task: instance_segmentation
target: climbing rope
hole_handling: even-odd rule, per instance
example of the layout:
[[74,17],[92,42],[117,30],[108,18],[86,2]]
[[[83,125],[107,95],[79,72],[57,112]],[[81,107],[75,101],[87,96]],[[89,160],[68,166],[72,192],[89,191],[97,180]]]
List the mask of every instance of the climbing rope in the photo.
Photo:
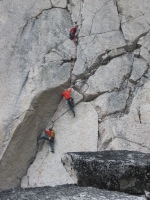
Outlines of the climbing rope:
[[42,166],[49,153],[49,149],[48,152],[47,152],[45,157],[42,162],[39,168],[38,176],[37,181],[37,183],[36,181],[34,185],[37,186],[38,183],[41,176],[42,170]]
[[[55,124],[55,123],[61,116],[58,117],[58,113],[60,112],[58,112],[61,108],[63,104],[61,104],[62,97],[59,104],[60,105],[58,105],[55,113],[56,113],[54,121],[51,121],[53,122],[49,125],[53,124],[52,127],[53,128]],[[75,54],[76,50],[76,46],[75,37],[74,38],[74,48],[73,59],[72,66],[70,74],[70,79],[69,86],[70,84],[69,88],[71,85],[72,72],[74,67]],[[45,158],[43,160],[41,166],[40,164],[41,168],[40,166],[39,169],[37,181],[35,184],[36,187],[38,183],[41,176],[42,170],[42,166],[49,153],[49,150],[46,154]]]
[[[59,119],[58,114],[60,112],[58,112],[61,108],[62,107],[61,102],[62,98],[61,97],[60,103],[58,105],[55,113],[56,113],[54,121],[52,121],[53,125],[52,124],[52,129],[54,126],[56,121]],[[59,105],[60,105],[60,106],[59,107]]]
[[[75,39],[76,41],[75,36],[73,42],[74,40],[74,49],[73,58],[71,70],[70,75],[69,88],[71,85],[72,72],[72,70],[73,72],[75,60],[76,47],[76,43]],[[56,112],[55,111],[56,115],[56,116],[54,120],[55,121],[51,121],[53,122],[49,125],[53,124],[52,127],[53,128],[55,124],[55,122],[61,117],[56,117],[58,116],[58,112],[62,106],[61,104],[59,107],[58,105]],[[63,98],[61,98],[60,103],[62,99]]]
[[74,61],[75,57],[76,47],[75,36],[74,38],[74,48],[73,59],[71,71],[70,76],[70,87],[71,85],[72,72],[74,67]]

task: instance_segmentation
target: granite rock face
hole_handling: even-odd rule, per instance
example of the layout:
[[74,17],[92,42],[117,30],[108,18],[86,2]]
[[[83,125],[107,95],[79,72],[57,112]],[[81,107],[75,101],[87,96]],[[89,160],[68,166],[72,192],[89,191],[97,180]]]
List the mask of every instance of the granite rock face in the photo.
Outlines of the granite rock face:
[[129,45],[133,45],[135,41],[139,39],[139,37],[140,37],[147,33],[150,29],[150,22],[149,24],[150,16],[150,2],[147,0],[143,0],[142,2],[139,0],[130,1],[130,0],[125,1],[123,0],[119,0],[115,1],[117,2],[118,11],[121,21],[121,25],[122,31],[126,41],[127,41]]
[[[0,69],[0,89],[1,93],[0,106],[0,189],[7,189],[21,185],[25,187],[35,186],[56,185],[76,182],[65,171],[61,162],[62,153],[76,151],[129,150],[141,151],[150,153],[149,143],[150,121],[150,102],[149,98],[150,72],[150,4],[149,0],[100,0],[42,0],[28,0],[24,2],[20,0],[8,1],[10,0],[0,1],[0,58],[1,62]],[[55,156],[49,152],[49,144],[45,142],[42,149],[42,143],[37,142],[44,129],[52,126],[52,121],[55,121],[56,141],[55,145],[56,151]],[[72,94],[75,99],[76,118],[74,118],[65,101],[61,99],[61,94],[64,89],[71,86]],[[73,41],[69,40],[69,32],[75,21],[78,25],[78,43],[76,47]],[[54,169],[47,180],[48,168]],[[71,69],[73,69],[71,80],[72,86],[70,81]],[[60,178],[63,173],[64,183]]]
[[129,114],[127,114],[120,118],[119,117],[117,118],[112,116],[108,116],[103,122],[99,124],[99,135],[100,133],[99,142],[99,150],[108,150],[112,149],[117,150],[117,149],[124,150],[128,149],[129,150],[136,150],[138,149],[143,152],[148,152],[150,151],[149,147],[150,143],[150,141],[145,138],[149,138],[149,122],[150,124],[149,117],[149,108],[150,96],[149,92],[150,86],[150,82],[147,82],[142,89],[138,91],[133,100],[131,105]]
[[19,189],[15,189],[3,192],[0,192],[0,196],[1,196],[3,200],[12,200],[16,199],[23,200],[27,199],[30,200],[39,200],[43,199],[56,200],[72,200],[70,199],[77,200],[97,200],[101,199],[106,200],[117,200],[115,199],[124,200],[145,200],[145,196],[136,196],[123,193],[109,191],[97,189],[98,188],[88,187],[82,187],[71,185],[64,185],[66,186],[49,187],[37,188]]
[[[78,185],[83,186],[92,186],[97,187],[103,189],[119,191],[124,192],[131,194],[140,194],[144,193],[145,183],[145,176],[146,172],[149,172],[150,168],[150,154],[145,154],[140,152],[120,151],[103,151],[101,152],[91,152],[69,153],[64,156],[63,160],[64,166],[68,161],[69,158],[71,169],[76,171],[76,177],[78,181]],[[66,169],[69,168],[67,164]]]

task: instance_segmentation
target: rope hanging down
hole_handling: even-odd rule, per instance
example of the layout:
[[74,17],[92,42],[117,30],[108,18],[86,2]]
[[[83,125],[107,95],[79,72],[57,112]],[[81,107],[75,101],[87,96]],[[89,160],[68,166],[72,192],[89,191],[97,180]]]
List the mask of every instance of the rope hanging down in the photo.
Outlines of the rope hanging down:
[[73,59],[71,71],[70,76],[70,87],[71,85],[72,72],[74,67],[74,62],[76,49],[76,45],[75,36],[74,38],[74,48]]
[[[70,86],[69,87],[71,86],[72,70],[73,72],[74,64],[74,59],[76,50],[76,46],[75,37],[74,38],[74,48],[73,59],[72,66],[70,74],[70,84],[69,82]],[[55,124],[55,123],[60,117],[61,116],[57,117],[58,116],[58,112],[62,106],[60,103],[60,106],[61,107],[57,107],[56,112],[55,111],[56,115],[56,116],[54,120],[55,121],[51,121],[53,122],[49,125],[53,124],[52,127],[53,128]],[[40,170],[38,169],[39,170],[38,175],[37,182],[35,184],[36,187],[38,183],[42,172],[42,167]],[[46,155],[42,162],[41,167],[47,157],[49,153],[49,150],[46,154]],[[62,98],[61,98],[60,102],[61,102]]]
[[[62,97],[58,106],[57,105],[57,109],[55,113],[56,113],[56,116],[53,122],[51,123],[53,123],[52,128],[54,127],[55,123],[59,118],[58,116],[58,112],[62,106],[60,103],[61,103]],[[59,105],[60,105],[60,107],[58,107]]]
[[[74,68],[74,64],[76,49],[76,43],[75,39],[76,41],[75,36],[73,42],[74,40],[74,50],[73,57],[72,66],[71,70],[70,75],[69,88],[71,85],[72,72]],[[58,112],[62,106],[61,104],[59,108],[58,106],[57,109],[55,113],[56,113],[56,117],[55,118],[53,122],[52,120],[53,126],[52,124],[52,129],[54,127],[55,123],[60,117],[57,117],[58,113]],[[61,99],[62,99],[62,98],[61,97]],[[61,100],[60,101],[61,103]]]

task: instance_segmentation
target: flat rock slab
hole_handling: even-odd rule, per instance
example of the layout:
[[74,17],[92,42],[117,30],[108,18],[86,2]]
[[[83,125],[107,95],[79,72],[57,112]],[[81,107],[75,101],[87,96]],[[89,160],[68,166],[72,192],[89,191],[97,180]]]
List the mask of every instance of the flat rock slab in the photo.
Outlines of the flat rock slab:
[[3,200],[12,200],[16,199],[23,200],[29,199],[27,200],[40,200],[44,199],[53,200],[99,200],[128,200],[145,200],[144,196],[134,196],[123,193],[108,191],[90,187],[80,187],[72,185],[63,185],[65,186],[51,187],[34,188],[22,189],[16,189],[3,192],[0,192],[0,195]]
[[83,186],[92,186],[104,189],[120,191],[132,194],[139,194],[144,193],[144,188],[146,183],[144,183],[146,171],[147,173],[150,169],[150,154],[145,154],[140,152],[128,151],[104,151],[100,152],[91,152],[87,153],[83,152],[77,153],[70,153],[66,154],[63,158],[64,165],[67,165],[68,169],[68,160],[70,160],[70,167],[74,170],[78,180],[78,185]]

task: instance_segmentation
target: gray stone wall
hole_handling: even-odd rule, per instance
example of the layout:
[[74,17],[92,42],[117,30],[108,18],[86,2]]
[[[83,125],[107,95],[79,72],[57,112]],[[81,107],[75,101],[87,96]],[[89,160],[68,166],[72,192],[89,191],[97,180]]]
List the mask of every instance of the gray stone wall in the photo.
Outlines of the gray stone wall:
[[[149,128],[150,118],[150,97],[149,93],[150,85],[150,18],[150,0],[101,0],[87,0],[83,1],[75,0],[64,0],[60,1],[52,0],[28,0],[24,2],[20,0],[8,1],[10,0],[0,1],[0,58],[1,62],[0,69],[0,89],[1,93],[0,106],[0,188],[7,189],[21,185],[25,187],[63,184],[76,182],[66,172],[60,173],[64,170],[61,161],[62,154],[68,151],[90,151],[113,150],[132,150],[144,152],[150,152]],[[38,146],[38,139],[44,128],[52,126],[52,120],[57,118],[54,128],[56,132],[56,157],[49,152],[49,144],[45,142],[42,149],[37,152]],[[62,91],[69,86],[70,73],[73,58],[75,62],[72,78],[72,94],[75,99],[76,118],[74,118],[61,96]],[[77,20],[78,26],[78,44],[75,49],[73,41],[69,40],[69,31]],[[49,168],[53,168],[56,167],[47,179]],[[64,182],[59,174],[64,174]]]

